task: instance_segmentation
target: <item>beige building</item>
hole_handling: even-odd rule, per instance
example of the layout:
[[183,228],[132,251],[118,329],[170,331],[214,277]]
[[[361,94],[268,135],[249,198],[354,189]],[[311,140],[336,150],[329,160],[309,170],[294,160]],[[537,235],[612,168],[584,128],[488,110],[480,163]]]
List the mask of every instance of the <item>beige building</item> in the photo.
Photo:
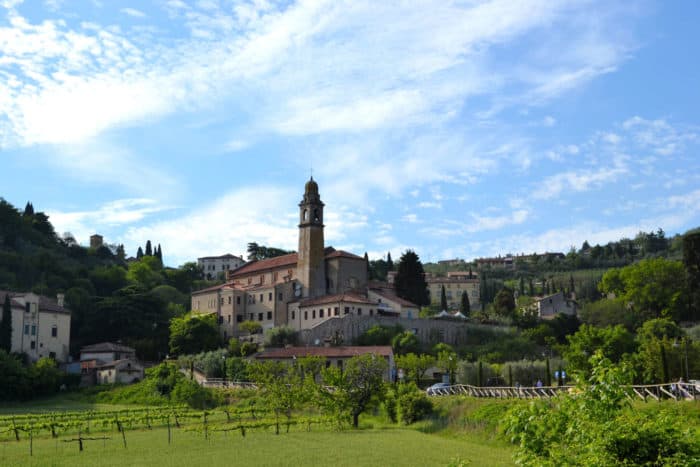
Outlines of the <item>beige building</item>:
[[296,359],[306,357],[318,357],[325,358],[327,366],[336,366],[341,369],[345,367],[347,360],[353,357],[369,354],[374,355],[380,358],[384,358],[387,363],[387,369],[384,375],[385,381],[391,381],[394,374],[395,363],[393,351],[391,346],[339,346],[335,347],[293,347],[270,349],[255,355],[254,359],[265,361],[277,361],[286,362],[290,364]]
[[471,309],[474,309],[480,305],[480,282],[478,278],[475,274],[471,274],[471,279],[469,272],[462,271],[448,272],[446,277],[439,277],[430,275],[426,276],[426,281],[430,293],[431,303],[439,305],[441,300],[441,292],[443,285],[445,288],[446,296],[449,309],[459,309],[460,306],[462,293],[466,291],[468,295]]
[[[364,258],[351,253],[325,246],[323,217],[325,204],[321,200],[317,183],[312,179],[306,183],[303,197],[299,205],[299,223],[298,252],[264,260],[250,262],[234,270],[230,270],[225,284],[194,292],[191,298],[191,305],[193,310],[217,315],[222,335],[225,339],[240,335],[239,325],[244,321],[252,320],[260,323],[264,329],[285,325],[298,329],[308,329],[332,317],[341,317],[347,314],[370,316],[384,312],[386,308],[377,298],[368,294],[367,264]],[[399,312],[407,302],[394,303]]]
[[536,303],[538,316],[542,319],[552,319],[559,313],[570,315],[576,315],[576,302],[564,296],[563,292],[557,292],[557,293],[538,299]]
[[128,359],[123,359],[101,365],[96,368],[96,382],[99,384],[131,384],[141,381],[144,377],[144,366],[134,360]]
[[236,256],[230,253],[219,256],[213,256],[201,257],[197,259],[198,266],[201,268],[206,279],[216,279],[219,274],[226,278],[228,271],[236,269],[247,263],[241,256]]
[[55,300],[32,293],[20,293],[0,291],[0,304],[4,303],[6,295],[10,295],[12,314],[12,342],[11,351],[28,355],[31,360],[35,361],[43,357],[49,357],[54,359],[58,362],[67,362],[69,357],[70,333],[70,311],[64,307],[64,296],[60,293]]
[[118,383],[127,384],[142,380],[144,376],[144,366],[136,360],[135,349],[121,344],[109,342],[104,342],[87,346],[80,348],[80,360],[82,379],[82,385],[105,384],[114,384]]

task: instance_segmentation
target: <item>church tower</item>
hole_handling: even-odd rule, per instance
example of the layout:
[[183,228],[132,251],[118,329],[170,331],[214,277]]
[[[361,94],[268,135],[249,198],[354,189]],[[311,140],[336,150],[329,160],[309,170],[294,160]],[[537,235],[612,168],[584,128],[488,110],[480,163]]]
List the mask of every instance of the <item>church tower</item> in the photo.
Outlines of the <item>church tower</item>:
[[326,294],[326,273],[325,269],[323,212],[324,204],[320,198],[317,184],[312,177],[305,185],[304,199],[299,203],[300,211],[299,237],[297,275],[302,286],[302,297],[318,297]]

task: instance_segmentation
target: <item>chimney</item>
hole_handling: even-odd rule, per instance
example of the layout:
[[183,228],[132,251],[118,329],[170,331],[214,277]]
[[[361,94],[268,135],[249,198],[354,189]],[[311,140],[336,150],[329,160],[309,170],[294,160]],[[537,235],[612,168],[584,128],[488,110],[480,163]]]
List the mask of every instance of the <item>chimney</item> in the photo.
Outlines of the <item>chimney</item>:
[[58,293],[57,296],[57,303],[59,307],[64,307],[64,301],[65,295],[62,293]]

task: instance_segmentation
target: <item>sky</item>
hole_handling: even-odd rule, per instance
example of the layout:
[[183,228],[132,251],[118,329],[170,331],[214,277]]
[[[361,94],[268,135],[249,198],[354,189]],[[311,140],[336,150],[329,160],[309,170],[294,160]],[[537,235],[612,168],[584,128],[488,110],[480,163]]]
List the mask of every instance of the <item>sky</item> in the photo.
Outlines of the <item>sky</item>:
[[661,228],[670,236],[700,226],[700,27],[700,2],[561,0],[368,1],[98,0],[0,0],[0,196],[22,210],[27,201],[48,214],[58,234],[71,233],[83,245],[92,233],[101,233],[109,244],[123,243],[131,256],[148,240],[161,244],[165,262],[173,267],[203,256],[231,253],[245,256],[247,242],[296,250],[298,207],[305,183],[313,173],[325,205],[326,244],[375,259],[414,249],[423,261],[567,250],[584,242],[601,244]]

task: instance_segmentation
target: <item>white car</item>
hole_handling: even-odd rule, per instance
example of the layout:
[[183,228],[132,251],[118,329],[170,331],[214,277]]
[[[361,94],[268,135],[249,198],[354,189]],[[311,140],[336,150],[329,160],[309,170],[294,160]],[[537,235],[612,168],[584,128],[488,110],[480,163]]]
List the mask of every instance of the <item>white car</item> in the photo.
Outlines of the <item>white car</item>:
[[426,389],[427,396],[428,395],[438,395],[445,394],[447,393],[446,389],[450,387],[452,385],[450,383],[440,382],[441,383],[436,383]]

